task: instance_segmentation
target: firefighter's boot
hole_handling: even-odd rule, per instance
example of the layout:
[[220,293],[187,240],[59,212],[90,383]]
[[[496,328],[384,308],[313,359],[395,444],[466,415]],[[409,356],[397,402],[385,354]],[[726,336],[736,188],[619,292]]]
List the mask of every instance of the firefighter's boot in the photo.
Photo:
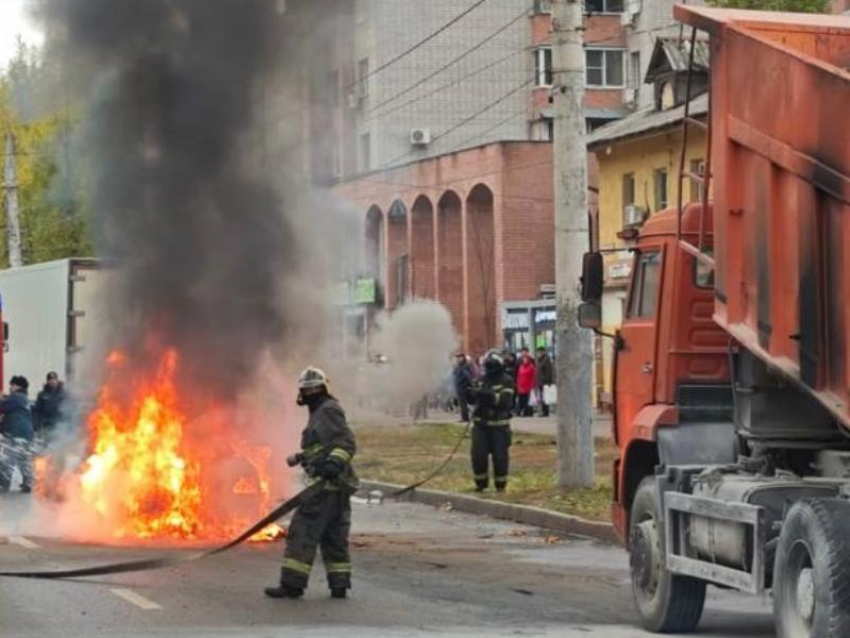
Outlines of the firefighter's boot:
[[265,588],[264,592],[267,597],[278,599],[296,599],[301,598],[304,594],[304,589],[292,587],[285,585],[279,585],[281,586]]
[[341,587],[331,588],[331,597],[335,599],[345,599],[347,596],[347,588]]

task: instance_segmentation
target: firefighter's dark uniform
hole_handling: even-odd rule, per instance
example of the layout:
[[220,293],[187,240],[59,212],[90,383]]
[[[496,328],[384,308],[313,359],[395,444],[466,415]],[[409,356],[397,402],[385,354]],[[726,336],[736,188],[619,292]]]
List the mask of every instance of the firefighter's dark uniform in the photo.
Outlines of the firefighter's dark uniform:
[[[307,426],[302,434],[301,447],[304,458],[302,463],[311,483],[323,482],[323,489],[298,508],[289,527],[281,574],[281,586],[297,589],[306,588],[317,550],[320,546],[329,586],[333,590],[351,588],[351,568],[349,552],[349,536],[351,521],[350,496],[356,491],[357,480],[350,463],[356,451],[355,437],[347,424],[345,413],[337,401],[326,394],[320,404],[312,409]],[[334,478],[326,478],[328,465],[336,467],[331,473]]]
[[507,484],[509,469],[509,450],[511,443],[510,421],[514,397],[513,383],[509,376],[503,373],[494,377],[486,376],[474,385],[471,394],[471,398],[474,405],[471,454],[472,466],[477,490],[487,489],[489,483],[488,460],[492,455],[494,480],[497,490],[504,490]]

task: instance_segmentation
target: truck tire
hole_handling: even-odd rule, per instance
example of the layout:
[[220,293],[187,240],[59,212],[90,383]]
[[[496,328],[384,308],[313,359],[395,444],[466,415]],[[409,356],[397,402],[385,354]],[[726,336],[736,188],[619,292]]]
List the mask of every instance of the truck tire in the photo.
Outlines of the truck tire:
[[773,595],[774,605],[774,616],[778,638],[844,638],[850,635],[850,503],[837,499],[811,499],[794,503],[784,521],[775,558]]
[[659,633],[686,633],[697,629],[704,607],[706,590],[705,581],[688,577],[673,575],[667,571],[664,558],[663,537],[663,523],[654,477],[646,477],[640,484],[636,493],[631,510],[630,529],[630,567],[633,596],[643,624],[647,630]]

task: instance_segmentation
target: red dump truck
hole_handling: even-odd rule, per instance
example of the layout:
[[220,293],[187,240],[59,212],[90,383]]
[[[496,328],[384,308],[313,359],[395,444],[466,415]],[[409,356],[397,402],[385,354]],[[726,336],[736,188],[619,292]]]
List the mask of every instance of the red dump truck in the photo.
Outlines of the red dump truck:
[[[850,638],[850,72],[850,18],[736,11],[677,6],[674,15],[694,30],[686,36],[695,43],[698,31],[708,33],[711,54],[708,168],[704,178],[712,199],[658,214],[646,222],[637,238],[627,315],[615,339],[615,433],[620,452],[614,466],[614,522],[629,551],[635,604],[646,628],[659,632],[688,632],[698,627],[708,584],[757,594],[772,589],[777,634],[781,638]],[[601,324],[602,257],[592,252],[586,255],[579,323],[597,330]],[[685,128],[701,125],[685,115]]]

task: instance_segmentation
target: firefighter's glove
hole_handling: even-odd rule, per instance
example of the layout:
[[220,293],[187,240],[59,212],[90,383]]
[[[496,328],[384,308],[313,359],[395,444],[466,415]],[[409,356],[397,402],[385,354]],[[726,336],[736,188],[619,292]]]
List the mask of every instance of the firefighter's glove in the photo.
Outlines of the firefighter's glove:
[[286,460],[288,467],[295,467],[304,463],[305,459],[305,455],[302,453],[299,453],[288,456]]
[[335,459],[329,459],[323,463],[320,468],[320,477],[331,480],[337,479],[342,472],[344,468],[341,462]]

